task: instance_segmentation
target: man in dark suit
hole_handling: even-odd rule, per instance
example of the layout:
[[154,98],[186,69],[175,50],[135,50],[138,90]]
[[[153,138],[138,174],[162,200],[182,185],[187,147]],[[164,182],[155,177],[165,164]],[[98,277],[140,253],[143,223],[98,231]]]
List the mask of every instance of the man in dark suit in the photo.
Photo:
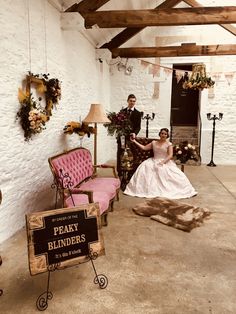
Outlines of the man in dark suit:
[[136,98],[134,94],[130,94],[127,99],[128,106],[124,109],[122,110],[126,113],[130,120],[131,121],[132,129],[131,135],[135,136],[136,135],[138,134],[141,128],[141,121],[142,113],[135,108],[136,100]]
[[[139,132],[141,128],[141,123],[142,113],[135,108],[136,101],[136,97],[134,94],[130,94],[127,99],[127,104],[129,105],[125,108],[120,111],[122,111],[126,114],[129,119],[131,123],[131,127],[132,127],[130,135],[127,136],[125,140],[126,144],[130,139],[130,137],[136,138],[135,137]],[[122,175],[121,170],[121,160],[122,148],[124,148],[121,142],[121,138],[118,138],[117,142],[118,146],[117,153],[117,171],[119,176],[121,176]]]

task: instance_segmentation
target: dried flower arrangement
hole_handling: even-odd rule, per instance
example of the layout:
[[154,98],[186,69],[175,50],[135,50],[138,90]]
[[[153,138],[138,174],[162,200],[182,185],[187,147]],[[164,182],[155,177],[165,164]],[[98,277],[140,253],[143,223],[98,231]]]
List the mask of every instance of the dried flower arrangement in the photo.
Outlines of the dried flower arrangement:
[[202,77],[198,76],[194,79],[192,79],[185,81],[184,81],[183,85],[183,89],[203,90],[204,88],[208,88],[212,87],[215,83],[211,78],[212,77]]
[[[58,103],[61,96],[61,89],[59,80],[54,78],[49,80],[49,74],[38,74],[34,75],[30,71],[26,77],[26,91],[23,91],[23,89],[19,88],[18,93],[18,98],[21,106],[16,115],[16,119],[19,119],[24,132],[24,136],[26,141],[30,140],[34,134],[42,132],[45,127],[46,122],[48,121],[52,113],[51,112],[54,104]],[[36,90],[38,94],[42,94],[45,98],[46,104],[44,109],[41,104],[42,97],[39,97],[38,100],[35,99],[30,91],[32,82],[36,84]]]
[[82,137],[83,137],[86,133],[89,138],[90,136],[90,135],[95,133],[95,128],[91,127],[86,124],[78,122],[70,121],[72,122],[68,122],[63,129],[64,133],[68,134],[72,134],[75,133]]
[[192,69],[192,74],[190,78],[190,79],[185,80],[182,87],[185,89],[202,90],[205,88],[210,88],[216,83],[210,78],[212,77],[207,77],[206,72],[206,68],[205,64],[201,63],[197,63],[199,64],[193,64]]
[[187,142],[189,141],[184,141],[183,143],[177,144],[173,146],[173,156],[175,160],[180,162],[181,163],[186,163],[188,160],[199,161],[199,156],[198,154],[195,146],[189,143]]

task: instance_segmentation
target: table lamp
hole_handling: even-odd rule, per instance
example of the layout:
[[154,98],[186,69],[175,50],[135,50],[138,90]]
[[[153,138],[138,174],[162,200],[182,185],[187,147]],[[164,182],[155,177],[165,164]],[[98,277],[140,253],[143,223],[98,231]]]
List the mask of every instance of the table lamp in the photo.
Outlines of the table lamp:
[[94,137],[94,165],[98,164],[97,163],[97,124],[100,123],[104,124],[109,123],[111,123],[112,122],[108,119],[106,114],[105,113],[101,104],[91,104],[89,113],[88,114],[83,121],[83,123],[87,124],[94,123],[95,132]]

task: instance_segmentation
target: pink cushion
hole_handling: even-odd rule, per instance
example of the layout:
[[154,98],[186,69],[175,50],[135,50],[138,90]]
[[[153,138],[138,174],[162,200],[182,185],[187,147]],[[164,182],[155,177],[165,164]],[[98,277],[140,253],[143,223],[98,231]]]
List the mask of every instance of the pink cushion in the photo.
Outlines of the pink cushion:
[[120,180],[116,178],[95,178],[81,184],[78,188],[80,190],[86,190],[99,192],[103,192],[109,195],[109,199],[113,199],[116,196],[117,190],[120,186]]
[[120,179],[112,177],[97,177],[93,179],[94,183],[104,185],[108,185],[106,184],[114,186],[116,189],[120,188]]
[[[109,206],[109,195],[103,192],[94,192],[93,195],[93,199],[94,203],[98,202],[99,204],[100,214],[104,213],[108,208]],[[88,196],[84,194],[74,194],[72,195],[73,199],[73,202],[70,196],[65,201],[67,207],[74,207],[74,205],[75,203],[75,206],[83,204],[87,204],[89,203]],[[74,200],[74,204],[73,203]]]

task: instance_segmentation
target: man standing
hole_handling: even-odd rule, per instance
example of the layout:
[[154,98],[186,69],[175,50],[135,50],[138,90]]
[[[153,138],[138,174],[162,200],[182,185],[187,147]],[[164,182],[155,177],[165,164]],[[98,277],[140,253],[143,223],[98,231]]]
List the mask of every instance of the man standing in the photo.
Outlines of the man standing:
[[125,109],[121,110],[126,113],[129,118],[131,123],[132,129],[131,135],[135,137],[139,132],[141,128],[141,119],[142,115],[140,111],[138,111],[135,107],[136,102],[136,98],[134,94],[130,94],[127,99],[127,103],[128,105]]
[[[124,112],[126,114],[131,123],[131,133],[125,138],[126,142],[130,140],[130,137],[135,138],[135,137],[139,132],[141,128],[141,123],[142,113],[135,108],[136,101],[136,97],[134,94],[130,94],[127,99],[127,102],[128,106],[120,111]],[[122,151],[121,138],[118,138],[117,142],[118,146],[117,153],[117,171],[119,176],[121,176],[122,175],[121,170],[121,157]]]

